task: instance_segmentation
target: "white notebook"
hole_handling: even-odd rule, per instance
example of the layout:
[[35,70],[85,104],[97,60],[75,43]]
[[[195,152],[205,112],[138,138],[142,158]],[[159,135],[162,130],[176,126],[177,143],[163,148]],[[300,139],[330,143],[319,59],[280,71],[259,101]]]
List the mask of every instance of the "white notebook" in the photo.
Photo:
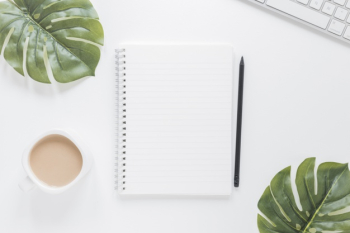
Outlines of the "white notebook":
[[232,46],[220,44],[198,45],[162,45],[140,44],[122,44],[116,52],[117,63],[118,109],[118,118],[117,127],[118,133],[117,170],[117,190],[122,194],[154,194],[177,195],[230,195],[232,188],[232,129],[233,51]]

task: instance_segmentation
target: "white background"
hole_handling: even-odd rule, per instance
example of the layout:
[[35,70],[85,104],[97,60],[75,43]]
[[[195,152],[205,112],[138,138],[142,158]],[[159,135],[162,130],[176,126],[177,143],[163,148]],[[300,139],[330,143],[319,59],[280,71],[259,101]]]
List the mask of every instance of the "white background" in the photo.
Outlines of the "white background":
[[[256,225],[257,210],[256,206],[260,196],[274,174],[288,165],[301,162],[305,157],[316,156],[319,161],[331,160],[341,162],[349,162],[350,148],[350,47],[307,27],[261,9],[250,3],[239,0],[93,0],[105,30],[105,43],[96,76],[68,85],[47,85],[36,83],[19,75],[1,59],[0,66],[0,232],[53,233],[94,233],[98,232],[147,233],[207,233],[258,232]],[[125,198],[115,195],[113,187],[113,167],[115,123],[114,102],[115,97],[114,76],[114,49],[119,42],[225,42],[234,44],[237,56],[244,55],[246,62],[246,73],[243,134],[242,141],[242,162],[241,187],[234,190],[231,198],[160,197],[143,197]],[[90,146],[95,158],[95,164],[88,176],[72,189],[58,196],[52,196],[36,190],[28,194],[22,193],[16,184],[25,176],[21,166],[21,154],[26,145],[36,136],[46,130],[57,127],[71,128],[77,131]]]

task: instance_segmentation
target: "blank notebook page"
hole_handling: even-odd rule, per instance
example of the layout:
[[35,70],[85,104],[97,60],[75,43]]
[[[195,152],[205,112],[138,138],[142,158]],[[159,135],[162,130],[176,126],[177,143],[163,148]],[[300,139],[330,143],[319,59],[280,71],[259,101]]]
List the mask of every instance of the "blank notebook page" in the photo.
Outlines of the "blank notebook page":
[[218,44],[212,45],[158,45],[122,44],[118,50],[119,86],[118,110],[119,114],[118,127],[118,182],[118,191],[122,194],[158,194],[181,195],[230,195],[232,188],[232,112],[233,50],[231,46]]

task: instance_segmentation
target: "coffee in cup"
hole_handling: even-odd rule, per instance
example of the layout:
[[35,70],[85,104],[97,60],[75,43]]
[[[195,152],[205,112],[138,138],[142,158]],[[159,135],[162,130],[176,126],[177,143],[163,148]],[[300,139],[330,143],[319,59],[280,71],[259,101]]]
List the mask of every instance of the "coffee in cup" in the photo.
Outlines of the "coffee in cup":
[[22,162],[24,169],[28,176],[19,183],[20,188],[25,192],[29,191],[35,187],[38,187],[45,192],[53,194],[62,193],[74,185],[83,177],[88,173],[92,165],[92,156],[86,145],[74,131],[68,130],[54,129],[43,134],[34,140],[24,151],[22,159]]
[[79,174],[81,170],[83,162],[81,153],[77,147],[72,141],[65,137],[61,135],[50,135],[43,138],[36,143],[32,149],[29,157],[30,167],[33,172],[37,178],[49,186],[59,187],[64,186],[68,184],[74,180]]

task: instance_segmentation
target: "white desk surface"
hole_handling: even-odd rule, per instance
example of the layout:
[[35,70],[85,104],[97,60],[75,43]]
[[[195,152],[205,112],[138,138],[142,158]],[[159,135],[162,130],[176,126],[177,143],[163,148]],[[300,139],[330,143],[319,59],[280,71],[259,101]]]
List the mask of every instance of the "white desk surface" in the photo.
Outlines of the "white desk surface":
[[[68,85],[43,85],[20,76],[1,59],[0,66],[0,232],[13,233],[81,233],[116,233],[164,233],[206,233],[259,232],[256,225],[257,211],[256,205],[264,189],[275,174],[288,165],[301,162],[306,157],[317,156],[320,161],[330,160],[344,162],[350,161],[350,47],[298,23],[260,9],[250,3],[238,0],[91,0],[99,13],[105,32],[105,43],[96,76]],[[115,92],[114,81],[114,48],[120,42],[228,42],[234,45],[238,57],[243,54],[246,61],[246,74],[242,146],[241,187],[234,190],[231,198],[201,198],[187,197],[157,198],[145,197],[123,198],[114,194],[113,183],[114,128],[115,124],[114,103]],[[17,185],[18,181],[25,176],[20,163],[22,151],[27,143],[42,132],[55,127],[71,128],[79,132],[94,153],[95,163],[91,173],[75,187],[61,195],[52,196],[36,190],[28,194],[21,193]]]

